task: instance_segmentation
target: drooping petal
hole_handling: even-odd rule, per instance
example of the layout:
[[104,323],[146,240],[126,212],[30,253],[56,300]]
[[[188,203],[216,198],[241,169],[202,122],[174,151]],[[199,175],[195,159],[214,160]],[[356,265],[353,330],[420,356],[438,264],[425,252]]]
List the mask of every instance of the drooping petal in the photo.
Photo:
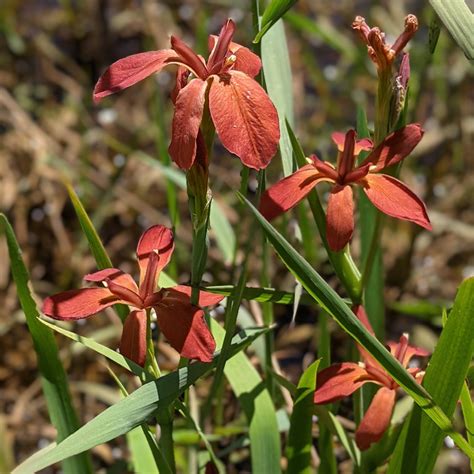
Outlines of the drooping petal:
[[330,194],[327,209],[327,224],[326,235],[330,248],[334,251],[341,251],[351,239],[354,229],[354,207],[352,190],[350,186],[341,186],[335,185]]
[[131,86],[153,74],[160,71],[164,67],[169,64],[180,64],[182,61],[172,49],[165,49],[165,50],[145,52],[132,55],[121,59],[113,63],[101,76],[95,86],[93,94],[94,102],[99,102],[102,98],[120,91]]
[[[262,65],[260,58],[249,49],[235,42],[230,42],[229,51],[236,56],[236,61],[234,64],[233,69],[244,73],[253,78],[260,72]],[[208,41],[209,51],[212,51],[216,42],[218,37],[215,35],[210,35]]]
[[115,283],[135,292],[138,293],[138,288],[136,284],[131,275],[125,273],[118,269],[114,268],[109,268],[101,270],[86,275],[84,278],[85,281],[92,282],[100,283],[107,280],[111,280]]
[[416,356],[419,357],[426,357],[430,355],[430,352],[424,349],[414,346],[408,345],[408,334],[403,334],[400,338],[399,342],[389,341],[387,344],[393,356],[398,359],[403,366],[407,367],[411,359]]
[[[371,335],[375,335],[374,331],[371,325],[364,307],[361,305],[356,305],[352,307],[352,312],[356,315],[359,320],[369,332]],[[370,366],[380,368],[380,366],[370,353],[364,348],[358,344],[357,345],[358,350],[366,366]]]
[[[201,307],[211,306],[216,305],[223,300],[225,296],[218,294],[205,291],[201,290],[199,293],[199,297],[198,304]],[[177,285],[177,286],[170,288],[163,289],[171,294],[170,296],[183,299],[189,303],[192,291],[192,286],[182,285]]]
[[172,126],[172,137],[169,149],[169,153],[175,163],[181,168],[187,170],[192,166],[196,155],[196,140],[200,127],[204,108],[207,83],[198,78],[196,78],[179,91],[175,104],[175,108]]
[[407,187],[400,181],[388,175],[378,175],[370,173],[359,182],[363,187],[365,193],[370,200],[379,210],[388,215],[396,218],[411,221],[429,230],[432,229],[424,203]]
[[266,219],[271,220],[294,207],[315,187],[317,183],[323,180],[327,180],[327,178],[320,174],[313,165],[307,164],[294,173],[278,182],[269,188],[262,196],[259,209]]
[[232,153],[236,154],[246,166],[259,170],[266,167],[276,152],[280,136],[278,116],[275,107],[261,86],[247,75],[239,71],[232,70],[220,76],[214,76],[209,93],[209,104],[211,116],[222,144]]
[[396,391],[383,386],[375,395],[358,428],[357,428],[355,437],[357,446],[362,450],[368,449],[372,443],[379,441],[389,426],[395,402],[396,395]]
[[175,298],[167,296],[154,308],[157,314],[157,321],[160,329],[168,340],[172,347],[184,357],[192,359],[196,359],[202,362],[211,362],[216,345],[214,339],[204,319],[204,313],[200,308],[182,300],[182,298]]
[[355,363],[349,362],[334,364],[323,370],[317,374],[316,390],[314,396],[314,403],[321,404],[330,403],[339,400],[352,394],[363,385],[368,382],[372,382],[376,383],[364,368]]
[[406,126],[388,135],[382,143],[376,147],[374,151],[363,161],[361,165],[372,163],[375,167],[370,171],[375,172],[380,171],[387,167],[399,162],[409,155],[422,138],[424,133],[420,125],[415,123]]
[[157,268],[156,278],[158,278],[160,271],[168,264],[174,249],[173,233],[170,229],[162,225],[155,225],[146,230],[142,235],[137,246],[137,257],[140,268],[140,283],[142,283],[145,277],[149,261],[149,258],[152,252],[158,252],[159,260]]
[[120,299],[115,296],[106,288],[85,288],[66,291],[46,298],[43,303],[42,312],[46,315],[52,318],[62,320],[74,320],[88,317],[93,315],[118,302]]
[[143,310],[136,310],[131,312],[127,317],[124,324],[119,349],[121,354],[141,366],[144,367],[146,359],[146,341],[147,321],[146,312]]

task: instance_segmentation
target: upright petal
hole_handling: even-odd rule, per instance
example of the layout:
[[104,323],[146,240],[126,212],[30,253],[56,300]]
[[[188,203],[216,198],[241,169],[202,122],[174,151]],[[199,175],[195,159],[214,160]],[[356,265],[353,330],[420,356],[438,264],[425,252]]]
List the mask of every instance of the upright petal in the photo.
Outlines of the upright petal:
[[174,249],[173,233],[170,229],[162,225],[155,225],[146,230],[142,235],[137,246],[137,257],[140,268],[140,283],[142,283],[145,277],[149,261],[149,258],[152,252],[158,252],[159,258],[158,269],[156,275],[158,277],[161,270],[168,264]]
[[354,228],[354,207],[352,190],[350,186],[340,186],[336,185],[333,188],[329,197],[327,209],[327,224],[326,235],[330,248],[334,251],[341,251],[350,240],[352,236]]
[[146,312],[143,310],[136,310],[131,312],[127,317],[124,324],[119,349],[121,354],[141,366],[144,367],[146,359],[146,341],[147,321]]
[[359,426],[356,431],[356,443],[360,450],[364,450],[368,449],[372,443],[379,441],[389,426],[395,402],[396,395],[396,391],[383,386],[377,392],[374,397]]
[[260,211],[266,219],[271,220],[294,207],[307,196],[308,193],[315,187],[317,183],[323,180],[327,180],[327,178],[320,174],[313,165],[307,164],[291,175],[283,179],[268,189],[262,196],[260,203]]
[[159,71],[167,65],[172,63],[179,64],[181,61],[176,52],[171,49],[155,51],[140,53],[123,58],[113,63],[101,76],[95,86],[93,94],[93,98],[96,103],[106,96],[113,94],[131,86],[138,82]]
[[[233,68],[234,70],[242,72],[253,78],[260,72],[262,65],[260,58],[249,49],[235,42],[230,42],[229,51],[236,56],[236,61]],[[212,51],[216,42],[218,37],[214,35],[210,35],[208,41],[209,51]]]
[[314,403],[321,404],[330,403],[339,400],[352,394],[363,385],[368,382],[374,382],[366,370],[361,366],[355,363],[350,362],[334,364],[318,373],[317,376],[316,390],[314,396]]
[[208,71],[205,65],[203,60],[184,42],[179,38],[171,35],[171,44],[173,49],[179,56],[182,62],[181,64],[189,69],[198,77],[202,79],[206,79],[208,75]]
[[210,71],[216,65],[224,60],[227,54],[231,40],[235,31],[235,23],[230,19],[228,19],[221,29],[217,41],[212,49],[211,53],[210,53],[207,66]]
[[118,269],[114,268],[108,268],[106,269],[100,270],[87,275],[84,277],[84,281],[100,283],[107,280],[111,280],[115,283],[120,285],[138,294],[138,288],[136,284],[131,275],[125,273]]
[[239,71],[232,70],[220,76],[213,76],[209,94],[209,104],[211,116],[222,144],[231,152],[237,155],[246,166],[259,170],[266,167],[276,152],[280,136],[278,116],[275,108],[266,93],[257,82],[245,74]]
[[410,124],[398,130],[387,136],[383,142],[379,144],[371,154],[363,161],[361,165],[372,163],[375,167],[370,171],[377,172],[387,167],[397,163],[407,157],[423,137],[424,132],[419,124]]
[[175,104],[175,110],[172,125],[172,137],[169,149],[170,155],[179,167],[186,170],[192,166],[196,155],[196,140],[200,127],[204,108],[207,83],[198,78],[196,78],[179,91]]
[[116,303],[120,300],[115,296],[106,288],[85,288],[66,291],[46,298],[43,303],[42,312],[46,315],[52,318],[62,320],[74,320],[88,317],[95,314]]
[[[362,150],[367,151],[373,149],[373,143],[370,139],[365,138],[358,140],[355,140],[354,153],[357,156]],[[330,136],[337,147],[339,152],[342,152],[344,148],[345,134],[341,132],[335,132]]]
[[429,230],[432,229],[424,203],[408,188],[400,181],[388,175],[377,175],[371,173],[359,182],[363,187],[365,193],[370,200],[379,210],[388,215],[400,219],[411,221]]
[[[219,294],[209,292],[201,290],[199,293],[199,297],[198,304],[201,307],[212,306],[216,305],[221,302],[224,298],[224,296]],[[182,300],[189,303],[192,291],[192,287],[187,285],[177,285],[177,286],[170,288],[163,289],[163,291],[169,292],[170,296],[180,299],[184,299]]]
[[204,319],[204,312],[199,308],[180,298],[166,297],[155,308],[158,324],[161,330],[170,343],[172,347],[180,353],[184,357],[192,359],[196,359],[202,362],[211,362],[216,345],[213,337]]

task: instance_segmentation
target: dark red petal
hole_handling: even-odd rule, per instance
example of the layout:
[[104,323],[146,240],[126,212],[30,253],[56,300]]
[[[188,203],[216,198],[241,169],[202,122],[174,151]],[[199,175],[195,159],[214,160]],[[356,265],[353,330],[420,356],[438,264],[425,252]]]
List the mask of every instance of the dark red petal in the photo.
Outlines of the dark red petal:
[[368,382],[375,382],[365,369],[356,363],[347,362],[343,363],[334,364],[318,373],[317,376],[316,390],[314,396],[314,403],[323,404],[339,400],[352,394],[363,385]]
[[[229,46],[229,51],[236,56],[236,61],[234,64],[233,69],[244,73],[253,78],[260,72],[262,65],[260,58],[249,49],[235,42],[231,42]],[[217,40],[217,36],[210,34],[208,42],[209,51],[212,51]]]
[[292,208],[302,200],[321,180],[326,179],[317,171],[313,165],[307,164],[291,175],[283,179],[268,189],[262,196],[259,208],[260,211],[266,219],[271,220]]
[[208,75],[207,69],[202,59],[184,42],[179,38],[171,35],[171,44],[174,51],[179,55],[182,60],[182,65],[192,70],[194,74],[198,77],[202,79],[206,79]]
[[161,330],[170,343],[172,347],[180,353],[184,357],[192,359],[196,359],[202,362],[211,362],[216,345],[213,337],[204,319],[204,313],[201,309],[186,302],[179,298],[166,297],[155,308],[158,324]]
[[90,282],[96,282],[98,283],[103,282],[108,279],[112,280],[113,282],[129,289],[138,294],[138,288],[136,284],[131,275],[125,273],[118,269],[112,268],[108,268],[106,269],[100,270],[85,276],[83,280]]
[[137,246],[137,256],[140,268],[140,282],[143,282],[151,253],[157,251],[159,256],[158,270],[156,276],[158,277],[161,270],[168,264],[174,249],[173,233],[170,229],[162,225],[155,225],[146,230],[142,235]]
[[376,147],[374,151],[363,161],[362,165],[371,163],[376,166],[370,171],[376,172],[399,162],[409,155],[422,138],[424,132],[419,124],[410,124],[388,135],[382,143]]
[[224,60],[226,56],[230,46],[231,40],[235,31],[235,23],[230,19],[228,19],[221,29],[216,42],[209,56],[207,67],[210,71],[213,67],[213,66]]
[[411,221],[429,230],[432,229],[424,203],[407,187],[400,181],[388,175],[378,175],[369,173],[363,180],[359,181],[369,199],[379,210],[388,215],[396,218]]
[[334,251],[341,251],[350,240],[352,236],[354,228],[354,207],[352,190],[350,186],[339,186],[335,185],[330,194],[327,209],[327,227],[326,232],[327,238],[330,248]]
[[173,104],[175,104],[179,93],[188,83],[188,79],[190,75],[190,71],[186,68],[182,66],[179,66],[176,72],[176,79],[175,86],[170,94]]
[[173,63],[181,63],[175,51],[170,50],[151,51],[132,55],[121,59],[113,63],[101,76],[95,86],[93,94],[93,98],[95,102],[99,102],[102,98],[127,88],[157,72],[167,65]]
[[83,288],[85,289],[69,290],[46,298],[43,303],[42,312],[46,315],[52,318],[62,320],[74,320],[89,317],[118,302],[118,298],[113,295],[107,288]]
[[209,104],[211,116],[222,144],[231,152],[237,155],[246,166],[259,170],[265,168],[276,153],[280,135],[277,111],[264,90],[256,81],[240,71],[230,71],[229,73],[219,76],[214,76],[209,93]]
[[170,155],[175,163],[181,168],[187,170],[192,166],[196,155],[196,140],[200,127],[204,108],[207,83],[198,78],[196,78],[179,91],[175,104],[175,110],[172,125],[172,139],[169,148]]
[[383,386],[375,395],[359,426],[356,431],[356,443],[360,450],[364,450],[368,449],[372,443],[379,441],[389,426],[395,402],[396,395],[396,391]]
[[121,354],[141,366],[144,367],[146,359],[146,343],[147,321],[146,312],[143,310],[136,310],[131,312],[127,317],[124,324],[119,349]]
[[[211,306],[216,305],[222,301],[225,297],[225,296],[201,290],[199,293],[199,298],[198,305],[201,307]],[[170,296],[178,298],[183,298],[183,300],[189,303],[192,291],[192,287],[185,285],[178,285],[174,287],[170,288],[163,289],[171,294]]]

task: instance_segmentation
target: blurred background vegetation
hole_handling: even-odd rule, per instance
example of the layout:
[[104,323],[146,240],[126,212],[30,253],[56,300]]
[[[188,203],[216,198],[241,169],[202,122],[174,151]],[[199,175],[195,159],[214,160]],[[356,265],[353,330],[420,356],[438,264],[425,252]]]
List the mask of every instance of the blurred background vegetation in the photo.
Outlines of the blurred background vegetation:
[[[35,290],[40,297],[78,286],[83,275],[95,267],[63,184],[64,177],[72,181],[115,262],[125,270],[135,272],[133,254],[138,237],[147,226],[157,223],[172,225],[178,215],[174,274],[182,283],[189,279],[191,231],[185,190],[173,185],[168,190],[177,194],[177,214],[167,207],[167,178],[160,163],[166,165],[172,107],[168,96],[175,80],[172,68],[94,107],[90,96],[96,80],[107,65],[121,57],[145,50],[167,48],[170,34],[177,34],[205,55],[208,33],[216,33],[229,15],[238,23],[236,41],[250,46],[253,35],[249,1],[67,0],[2,0],[0,7],[0,208],[12,221],[29,268]],[[414,225],[388,220],[384,240],[387,275],[388,334],[395,338],[403,331],[411,331],[417,344],[433,346],[439,326],[440,304],[449,305],[461,280],[474,272],[474,173],[474,112],[473,69],[443,27],[434,53],[430,54],[429,27],[436,19],[427,1],[357,1],[301,0],[285,17],[292,70],[296,131],[306,153],[332,159],[336,156],[329,134],[355,126],[357,104],[364,106],[371,121],[376,83],[375,70],[350,23],[358,13],[393,38],[401,31],[406,13],[417,14],[421,26],[410,47],[412,70],[409,121],[421,122],[427,133],[402,170],[403,179],[426,201],[434,231],[421,233]],[[0,444],[0,472],[5,471],[54,438],[36,374],[35,356],[11,280],[5,244],[0,241]],[[82,352],[60,339],[75,398],[84,423],[119,397],[106,369],[93,354]],[[306,361],[315,359],[315,308],[300,306],[293,331],[284,331],[291,321],[291,308],[276,307],[276,357],[289,377],[296,381]],[[241,219],[234,194],[240,183],[240,162],[217,144],[210,169],[212,190],[234,228]],[[112,316],[77,322],[76,329],[115,348],[121,330],[119,322]],[[213,241],[205,279],[212,284],[232,283],[231,267]],[[115,460],[124,456],[124,445],[119,441],[94,449],[96,468],[114,466]],[[462,472],[465,467],[456,450],[446,450],[440,460],[440,472]],[[275,258],[272,284],[278,288],[292,290],[295,283]],[[314,230],[319,269],[335,285],[317,236]],[[178,357],[167,344],[160,344],[164,367],[173,367]],[[281,164],[277,156],[267,171],[270,184],[281,175]],[[241,458],[233,460],[235,472],[245,472],[245,449]],[[252,261],[252,278],[257,278],[260,261],[257,254]],[[257,322],[261,316],[258,304],[247,307]],[[334,348],[346,338],[333,328]],[[292,237],[294,222],[290,219],[281,224]],[[229,393],[229,417],[236,408]],[[253,175],[249,185],[251,195],[257,185]]]

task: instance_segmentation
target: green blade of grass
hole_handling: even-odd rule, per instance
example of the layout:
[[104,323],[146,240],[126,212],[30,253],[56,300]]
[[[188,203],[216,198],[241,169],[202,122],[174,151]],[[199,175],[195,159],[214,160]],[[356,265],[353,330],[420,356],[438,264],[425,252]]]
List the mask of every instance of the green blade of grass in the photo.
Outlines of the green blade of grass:
[[316,376],[319,366],[320,360],[315,360],[304,372],[300,378],[297,388],[297,392],[295,397],[293,411],[290,420],[290,427],[286,452],[288,460],[288,474],[300,473],[303,474],[312,472],[311,461],[311,449],[313,444],[312,435],[312,427],[313,421],[312,417],[314,409],[314,392],[316,388]]
[[283,21],[279,20],[263,39],[261,46],[261,52],[266,89],[278,112],[280,129],[280,141],[279,146],[284,175],[287,176],[293,172],[293,152],[288,132],[285,125],[285,121],[293,124],[292,78],[291,68]]
[[[182,393],[199,378],[211,370],[218,362],[221,355],[216,355],[212,363],[195,363],[172,372],[142,386],[130,395],[106,410],[58,444],[42,453],[37,453],[16,468],[12,473],[17,474],[36,472],[64,459],[78,454],[100,444],[107,442],[130,431],[145,422],[159,410],[167,407]],[[234,337],[227,356],[230,358],[242,350],[256,338],[264,334],[267,329],[251,329],[241,332]]]
[[[281,472],[280,463],[280,438],[275,407],[264,382],[246,355],[241,352],[226,362],[224,373],[240,403],[249,423],[249,432],[252,467],[252,472],[277,474]],[[215,321],[211,320],[212,331],[218,345],[222,344],[226,332]]]
[[[66,374],[59,358],[58,348],[52,331],[40,323],[38,310],[29,288],[29,274],[23,261],[20,249],[13,230],[6,216],[0,213],[0,230],[5,234],[9,255],[12,275],[16,285],[18,297],[26,318],[27,325],[33,341],[38,363],[43,391],[46,401],[51,422],[57,430],[57,440],[61,441],[79,429],[79,422],[71,400]],[[65,473],[85,473],[92,472],[92,466],[88,453],[84,453],[64,460],[63,466]]]
[[463,50],[469,60],[474,60],[474,43],[473,39],[474,23],[474,14],[468,6],[465,0],[430,0],[431,5],[438,15],[457,43]]
[[297,0],[271,0],[266,7],[261,19],[260,25],[260,29],[252,42],[257,43],[261,41],[263,37],[276,22],[295,4]]
[[[423,380],[423,385],[431,394],[436,404],[441,407],[448,416],[452,416],[460,396],[462,388],[474,351],[474,277],[463,282],[458,291],[453,308],[441,333],[439,341],[431,358]],[[418,407],[414,407],[413,411],[407,421],[402,434],[398,442],[390,467],[390,474],[406,472],[408,466],[418,472],[428,472],[432,471],[445,435]]]
[[405,390],[424,411],[439,427],[449,435],[462,451],[470,457],[474,457],[474,450],[461,435],[454,430],[451,420],[435,402],[427,391],[418,384],[415,380],[375,337],[370,334],[339,296],[324,280],[273,227],[246,198],[239,194],[240,199],[244,201],[262,227],[268,239],[281,259],[294,276],[300,281],[305,289],[319,304],[325,310],[331,315],[347,334],[364,347],[379,363],[401,387]]
[[[93,224],[79,198],[71,184],[65,183],[70,199],[72,203],[81,227],[86,238],[99,270],[114,267]],[[125,321],[129,311],[125,305],[116,304],[114,308],[122,321]]]

